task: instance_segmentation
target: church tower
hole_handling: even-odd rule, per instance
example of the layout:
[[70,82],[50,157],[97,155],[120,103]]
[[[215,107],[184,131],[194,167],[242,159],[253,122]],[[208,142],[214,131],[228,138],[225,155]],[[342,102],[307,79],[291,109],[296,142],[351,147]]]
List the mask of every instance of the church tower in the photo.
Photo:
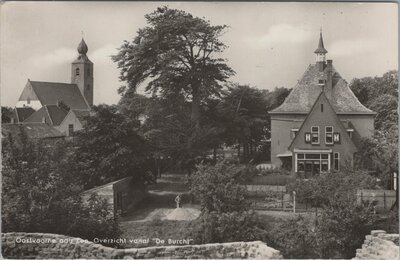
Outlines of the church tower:
[[93,104],[93,92],[94,88],[93,69],[93,64],[87,56],[88,48],[83,38],[82,39],[77,48],[78,53],[79,55],[76,60],[72,62],[71,69],[71,83],[76,84],[83,95],[91,107]]

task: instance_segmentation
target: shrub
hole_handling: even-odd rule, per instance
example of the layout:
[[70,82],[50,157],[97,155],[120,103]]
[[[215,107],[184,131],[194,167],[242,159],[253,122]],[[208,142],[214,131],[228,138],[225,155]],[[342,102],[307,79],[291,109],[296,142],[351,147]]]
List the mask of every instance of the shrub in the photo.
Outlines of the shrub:
[[357,203],[354,196],[341,196],[331,200],[329,205],[325,207],[318,219],[318,223],[316,227],[317,239],[317,243],[319,246],[320,256],[323,258],[350,258],[355,257],[356,249],[361,247],[366,236],[373,228],[375,221],[372,209],[363,205]]
[[332,198],[346,194],[355,194],[357,189],[370,189],[376,187],[377,183],[375,178],[364,173],[347,171],[348,172],[334,172],[326,174],[322,174],[316,177],[309,179],[298,179],[293,183],[287,184],[287,191],[291,193],[296,190],[296,198],[298,202],[310,204],[311,206],[320,207],[329,204]]
[[203,213],[194,228],[195,239],[196,243],[216,243],[240,241],[249,241],[262,240],[266,236],[266,232],[258,216],[253,212],[225,212],[220,214],[214,211],[215,212],[209,212]]
[[68,154],[69,150],[68,143],[62,143],[49,147],[42,143],[33,143],[21,132],[22,137],[19,144],[8,138],[7,144],[2,151],[3,166],[2,173],[2,232],[39,232],[69,235],[85,239],[118,237],[119,231],[116,221],[112,217],[106,200],[93,196],[86,205],[79,195],[82,189],[77,180],[80,172],[71,171],[75,162],[69,159]]
[[316,235],[314,231],[314,224],[310,218],[307,219],[301,216],[297,216],[299,217],[287,220],[280,224],[275,226],[268,234],[267,240],[267,244],[280,251],[285,258],[295,258],[299,259],[306,258],[318,258],[318,252],[316,244]]
[[192,194],[200,203],[202,212],[209,212],[216,211],[219,213],[237,211],[244,211],[248,209],[248,204],[245,199],[248,191],[237,182],[240,177],[241,166],[234,164],[230,164],[224,161],[218,161],[215,166],[202,164],[197,165],[196,171],[189,179],[190,194]]

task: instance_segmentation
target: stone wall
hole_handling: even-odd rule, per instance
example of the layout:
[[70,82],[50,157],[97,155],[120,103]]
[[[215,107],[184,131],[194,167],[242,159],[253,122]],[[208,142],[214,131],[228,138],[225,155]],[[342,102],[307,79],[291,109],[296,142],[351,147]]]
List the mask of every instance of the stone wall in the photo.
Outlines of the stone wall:
[[90,258],[94,259],[103,258],[111,259],[134,258],[248,258],[271,259],[281,259],[282,257],[279,251],[269,247],[264,243],[260,241],[248,242],[239,242],[216,244],[173,246],[158,247],[119,249],[115,249],[97,244],[78,238],[69,237],[61,235],[41,233],[2,233],[2,254],[4,258],[15,259],[19,259],[38,258],[42,259],[51,258]]
[[386,234],[386,232],[382,230],[375,230],[371,231],[371,235],[367,235],[363,245],[361,249],[357,249],[356,257],[352,259],[399,259],[399,234]]

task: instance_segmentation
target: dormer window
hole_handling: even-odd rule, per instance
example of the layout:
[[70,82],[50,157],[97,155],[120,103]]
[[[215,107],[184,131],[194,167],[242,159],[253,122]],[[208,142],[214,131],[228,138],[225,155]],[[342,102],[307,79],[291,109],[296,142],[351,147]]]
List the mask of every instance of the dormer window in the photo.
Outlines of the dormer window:
[[299,130],[300,129],[291,129],[291,139],[294,139],[296,136]]
[[319,144],[319,126],[312,126],[311,129],[311,143],[314,144]]
[[333,127],[331,126],[326,126],[325,129],[325,143],[328,144],[333,144]]
[[80,69],[78,68],[76,68],[76,76],[79,76],[80,74]]

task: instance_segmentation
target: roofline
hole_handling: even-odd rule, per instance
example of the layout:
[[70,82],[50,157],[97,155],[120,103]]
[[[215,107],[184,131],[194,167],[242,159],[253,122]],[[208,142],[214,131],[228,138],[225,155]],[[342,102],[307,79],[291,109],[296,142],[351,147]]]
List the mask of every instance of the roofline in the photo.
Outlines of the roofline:
[[46,111],[48,115],[51,122],[51,125],[54,125],[54,123],[48,110],[47,105],[44,105]]
[[[318,96],[313,105],[300,127],[298,132],[301,133],[299,132],[303,129],[306,122],[310,116],[318,101],[321,97],[322,96],[324,96],[326,98],[328,106],[330,106],[333,111],[335,111],[332,105],[329,100],[326,96],[324,91],[321,91],[321,92]],[[346,128],[344,127],[342,123],[338,117],[337,113],[335,112],[334,116],[334,120],[337,120],[340,128],[341,127],[346,133]],[[297,138],[300,136],[298,135],[296,135],[296,136],[292,141],[288,147],[288,150],[291,150],[292,146]],[[356,151],[358,151],[358,147],[357,147],[354,142],[350,137],[350,144],[354,147]]]
[[64,118],[58,126],[61,126],[64,122],[69,114],[74,112],[71,110],[73,109],[70,109]]

